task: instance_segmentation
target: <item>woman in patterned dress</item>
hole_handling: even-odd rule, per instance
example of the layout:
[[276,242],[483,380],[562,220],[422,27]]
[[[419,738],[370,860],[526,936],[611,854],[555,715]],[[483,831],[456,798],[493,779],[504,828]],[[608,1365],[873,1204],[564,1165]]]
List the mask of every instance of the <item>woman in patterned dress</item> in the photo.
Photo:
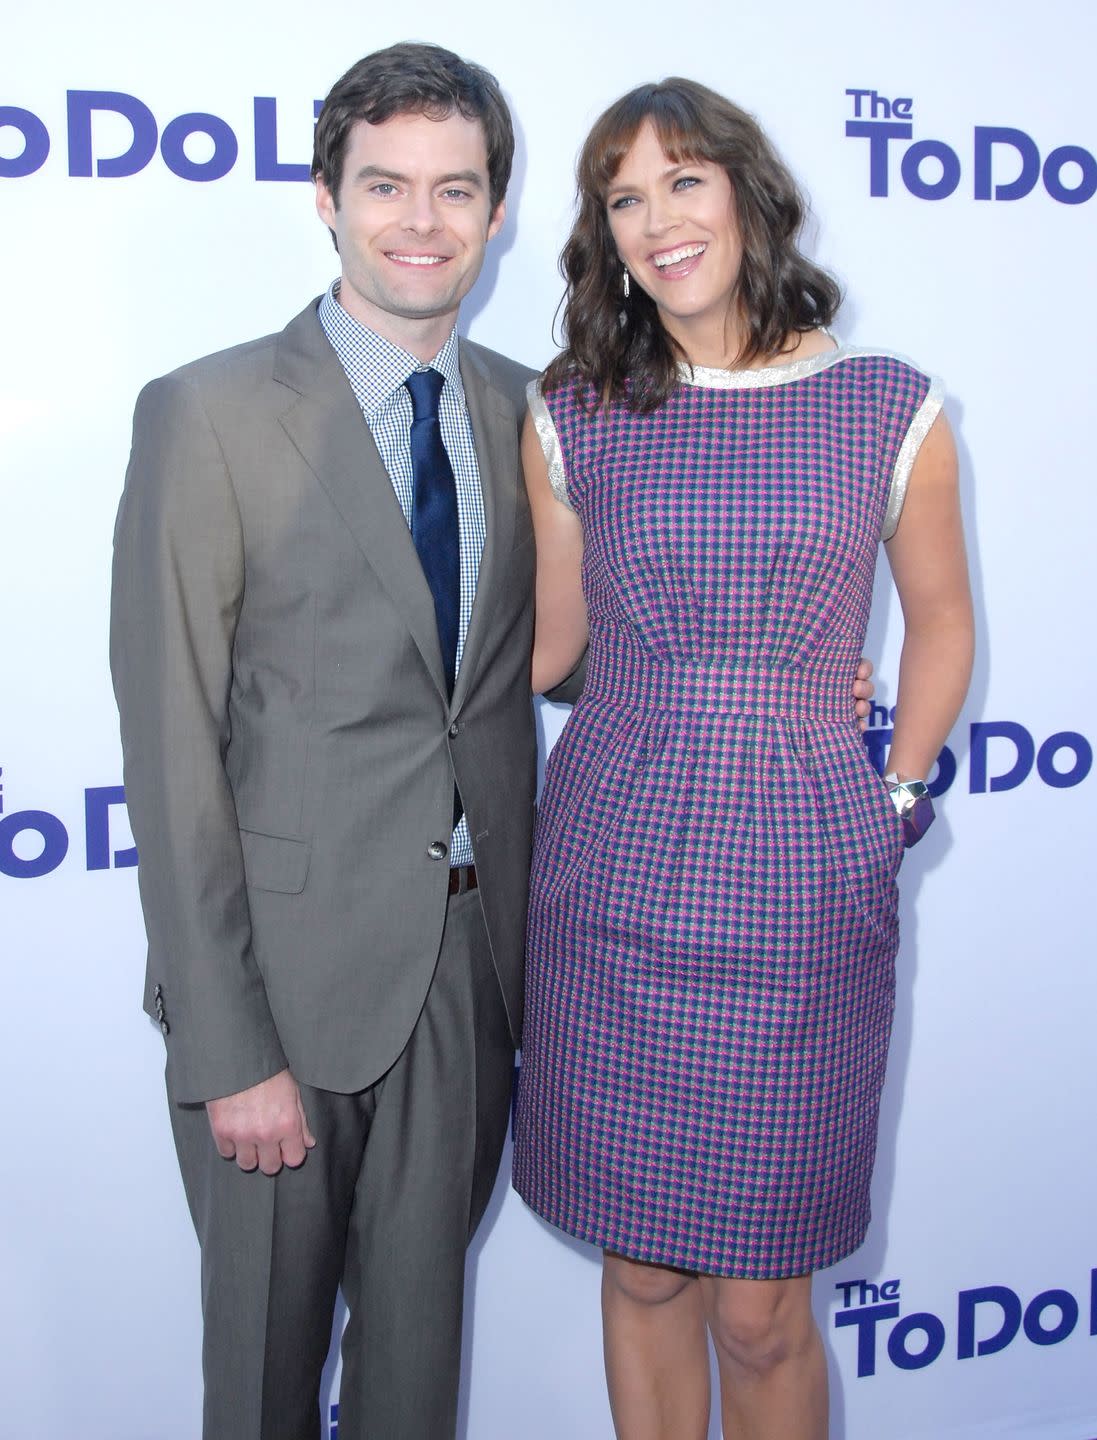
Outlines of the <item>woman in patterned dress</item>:
[[[826,1363],[810,1306],[811,1276],[862,1243],[894,995],[898,861],[929,800],[915,798],[957,716],[969,678],[973,636],[953,445],[935,382],[894,355],[839,346],[827,332],[838,288],[795,248],[803,210],[795,184],[750,116],[697,83],[675,79],[629,92],[598,120],[579,158],[579,216],[565,250],[567,347],[532,390],[523,449],[538,549],[535,690],[557,683],[589,644],[587,686],[548,762],[533,863],[523,1064],[516,1122],[515,1186],[539,1215],[602,1248],[605,1360],[614,1425],[621,1440],[699,1440],[708,1433],[710,1335],[718,1361],[724,1434],[737,1440],[819,1440],[827,1434]],[[906,623],[887,781],[869,764],[849,698],[883,537]]]

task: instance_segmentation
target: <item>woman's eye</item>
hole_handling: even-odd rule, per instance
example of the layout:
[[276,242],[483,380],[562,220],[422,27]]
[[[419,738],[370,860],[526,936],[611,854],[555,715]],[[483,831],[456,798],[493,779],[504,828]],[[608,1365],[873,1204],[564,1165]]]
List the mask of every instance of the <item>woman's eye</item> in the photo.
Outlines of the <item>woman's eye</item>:
[[632,196],[621,196],[614,199],[611,203],[610,208],[614,210],[620,210],[631,206],[636,203],[636,197]]
[[686,188],[691,188],[701,183],[700,177],[694,176],[679,176],[675,183],[675,189]]

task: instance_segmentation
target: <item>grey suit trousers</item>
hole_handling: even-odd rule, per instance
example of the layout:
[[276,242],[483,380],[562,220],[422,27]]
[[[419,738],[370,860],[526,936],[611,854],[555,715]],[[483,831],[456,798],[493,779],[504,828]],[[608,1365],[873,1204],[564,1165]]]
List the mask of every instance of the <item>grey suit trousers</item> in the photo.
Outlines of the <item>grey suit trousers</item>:
[[319,1387],[339,1285],[350,1312],[342,1346],[339,1440],[446,1440],[456,1428],[465,1250],[490,1198],[506,1133],[514,1049],[476,890],[450,897],[437,967],[417,1024],[395,1064],[369,1089],[348,1095],[301,1086],[305,1111],[318,1143],[301,1168],[271,1177],[245,1172],[218,1156],[202,1105],[170,1104],[183,1181],[202,1249],[204,1440],[320,1440]]

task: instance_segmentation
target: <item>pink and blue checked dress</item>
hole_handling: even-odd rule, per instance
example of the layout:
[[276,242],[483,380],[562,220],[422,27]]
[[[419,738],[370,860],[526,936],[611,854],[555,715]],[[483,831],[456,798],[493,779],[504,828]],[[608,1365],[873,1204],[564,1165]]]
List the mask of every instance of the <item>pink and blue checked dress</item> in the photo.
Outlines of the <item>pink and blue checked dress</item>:
[[570,1234],[637,1259],[712,1274],[759,1278],[795,1276],[836,1262],[863,1241],[894,998],[901,821],[869,760],[854,717],[851,684],[865,636],[879,539],[894,528],[915,453],[941,405],[936,384],[897,357],[847,348],[756,372],[697,371],[655,414],[586,410],[589,394],[576,384],[530,399],[556,491],[576,510],[584,530],[583,582],[591,620],[588,683],[548,761],[536,835],[528,932],[527,1007],[515,1132],[514,1185],[535,1211]]

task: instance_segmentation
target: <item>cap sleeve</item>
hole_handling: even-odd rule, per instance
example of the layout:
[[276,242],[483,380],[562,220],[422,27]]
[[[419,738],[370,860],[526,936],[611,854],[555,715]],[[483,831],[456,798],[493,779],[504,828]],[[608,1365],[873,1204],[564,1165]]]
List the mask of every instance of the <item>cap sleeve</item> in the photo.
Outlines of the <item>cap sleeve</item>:
[[556,499],[569,509],[574,510],[568,495],[567,483],[561,448],[555,424],[542,393],[540,378],[528,383],[526,394],[528,406],[546,461],[551,489]]
[[[892,471],[881,534],[881,541],[887,541],[894,535],[900,519],[913,466],[922,443],[942,407],[944,394],[943,383],[936,377],[920,376],[926,386],[924,395],[909,421],[902,436]],[[901,419],[905,419],[911,412],[908,404]]]

